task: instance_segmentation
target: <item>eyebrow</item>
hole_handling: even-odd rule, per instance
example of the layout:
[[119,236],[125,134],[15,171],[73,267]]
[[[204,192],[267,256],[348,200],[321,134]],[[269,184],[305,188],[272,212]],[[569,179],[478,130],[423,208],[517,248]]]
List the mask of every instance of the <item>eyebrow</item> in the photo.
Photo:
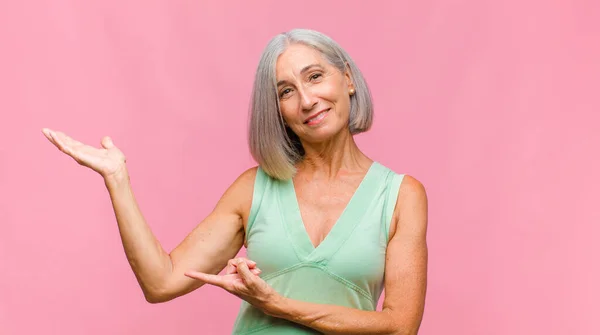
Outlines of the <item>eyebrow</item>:
[[[323,67],[319,64],[318,64],[314,63],[316,64],[311,64],[304,67],[300,72],[302,74],[312,69],[313,68],[318,68],[323,69]],[[287,81],[283,80],[277,82],[277,87],[287,83]]]

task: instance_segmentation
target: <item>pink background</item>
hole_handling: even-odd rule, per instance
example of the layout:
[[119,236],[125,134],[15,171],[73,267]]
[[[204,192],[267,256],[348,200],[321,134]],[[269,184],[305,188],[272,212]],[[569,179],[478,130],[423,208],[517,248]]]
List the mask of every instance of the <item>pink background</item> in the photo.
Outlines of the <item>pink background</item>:
[[253,164],[246,147],[246,115],[253,75],[261,51],[272,35],[298,26],[316,29],[331,35],[352,55],[367,77],[377,106],[374,130],[357,138],[362,148],[373,158],[399,172],[413,174],[427,186],[430,202],[430,275],[426,310],[420,334],[600,334],[598,299],[600,295],[599,247],[600,125],[600,15],[598,1],[442,1],[334,2],[228,1],[1,1],[0,6],[0,274],[0,334],[226,334],[231,330],[240,300],[210,286],[168,303],[156,305],[146,303],[125,258],[107,193],[99,176],[58,152],[40,133],[42,126],[58,129],[94,146],[108,134],[127,155],[135,193],[151,228],[169,251],[210,211],[221,194],[239,173]]

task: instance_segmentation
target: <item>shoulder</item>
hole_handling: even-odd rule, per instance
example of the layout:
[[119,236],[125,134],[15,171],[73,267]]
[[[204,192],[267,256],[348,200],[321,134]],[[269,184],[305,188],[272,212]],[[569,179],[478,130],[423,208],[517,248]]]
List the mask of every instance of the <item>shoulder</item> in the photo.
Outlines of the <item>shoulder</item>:
[[426,190],[423,184],[419,180],[414,177],[410,175],[404,175],[400,187],[398,194],[398,201],[400,204],[400,200],[411,202],[427,202],[427,197]]
[[387,180],[392,184],[395,183],[397,194],[396,209],[403,206],[405,203],[418,202],[418,203],[427,201],[427,196],[425,186],[415,177],[411,175],[398,173],[384,165],[382,165],[389,175],[394,177]]
[[259,166],[255,166],[248,169],[247,169],[240,174],[234,182],[234,185],[238,185],[251,186],[254,184],[256,177],[259,172]]
[[428,200],[427,193],[424,185],[416,177],[409,175],[404,175],[398,193],[394,213],[395,231],[413,232],[420,235],[424,235],[427,228],[427,222]]
[[255,184],[258,175],[262,173],[259,166],[255,166],[250,168],[249,168],[242,172],[236,179],[231,186],[235,193],[246,195],[247,197],[251,198],[254,190]]
[[217,204],[217,208],[226,208],[233,209],[244,217],[247,211],[248,212],[253,196],[255,179],[258,173],[258,167],[256,166],[244,171],[236,178],[226,190]]

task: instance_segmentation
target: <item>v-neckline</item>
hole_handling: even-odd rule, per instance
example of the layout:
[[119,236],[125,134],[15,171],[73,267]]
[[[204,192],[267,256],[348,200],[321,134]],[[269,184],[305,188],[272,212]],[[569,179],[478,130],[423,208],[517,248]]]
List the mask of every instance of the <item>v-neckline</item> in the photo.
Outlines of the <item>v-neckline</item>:
[[352,230],[353,226],[357,224],[365,211],[364,206],[359,206],[359,202],[363,196],[367,196],[371,193],[367,189],[371,185],[377,184],[368,182],[373,178],[375,168],[379,164],[374,161],[370,166],[334,224],[321,242],[316,247],[313,243],[309,235],[303,220],[295,187],[292,179],[287,180],[285,190],[282,195],[282,199],[286,214],[283,219],[289,237],[299,256],[305,260],[316,258],[323,260],[327,249],[337,249],[349,235]]

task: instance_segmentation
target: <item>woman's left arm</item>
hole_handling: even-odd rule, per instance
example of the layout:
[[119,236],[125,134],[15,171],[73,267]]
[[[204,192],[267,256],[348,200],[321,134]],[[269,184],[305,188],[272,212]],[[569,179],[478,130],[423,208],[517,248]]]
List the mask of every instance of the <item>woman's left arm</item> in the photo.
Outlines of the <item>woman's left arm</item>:
[[385,272],[385,298],[382,311],[366,311],[345,307],[305,302],[286,298],[279,294],[262,279],[250,271],[246,262],[241,259],[232,262],[225,275],[220,276],[192,271],[186,272],[187,276],[218,286],[247,301],[267,314],[309,327],[326,334],[345,334],[410,335],[417,334],[422,318],[424,309],[427,279],[427,262],[428,256],[426,240],[427,222],[427,200],[426,193],[421,183],[412,177],[405,176],[398,195],[394,216],[396,224],[392,237],[387,246]]
[[385,270],[385,298],[382,311],[365,311],[344,307],[311,303],[294,300],[279,296],[272,305],[265,308],[265,312],[273,316],[301,324],[327,334],[417,334],[423,316],[427,282],[427,265],[428,255],[426,239],[427,223],[427,197],[423,185],[413,177],[405,176],[398,197],[394,217],[397,223],[395,232],[388,245]]

